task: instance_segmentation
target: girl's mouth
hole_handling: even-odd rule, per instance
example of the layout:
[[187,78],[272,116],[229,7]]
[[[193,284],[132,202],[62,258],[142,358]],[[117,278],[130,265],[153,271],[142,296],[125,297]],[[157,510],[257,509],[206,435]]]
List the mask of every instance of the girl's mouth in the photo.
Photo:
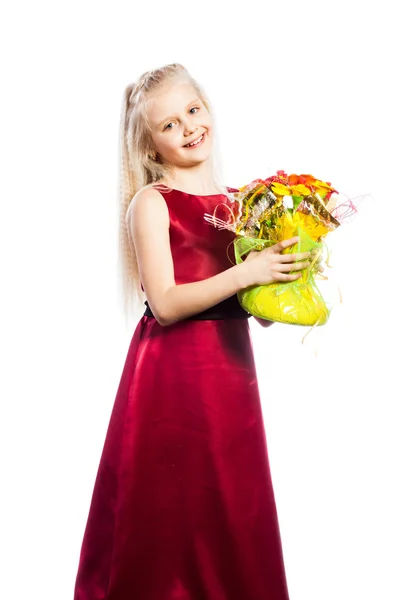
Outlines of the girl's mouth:
[[196,141],[191,145],[186,145],[183,147],[190,149],[196,148],[202,145],[203,142],[205,137],[205,133],[203,133],[198,140],[194,140]]

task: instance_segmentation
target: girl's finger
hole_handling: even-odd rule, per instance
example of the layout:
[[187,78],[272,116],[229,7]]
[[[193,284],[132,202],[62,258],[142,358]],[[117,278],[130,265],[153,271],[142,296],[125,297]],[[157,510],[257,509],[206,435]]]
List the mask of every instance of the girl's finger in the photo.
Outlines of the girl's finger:
[[281,264],[277,265],[276,269],[279,273],[284,272],[296,271],[305,269],[309,267],[310,266],[310,262],[296,262],[298,263],[293,263]]
[[300,260],[308,259],[310,256],[310,252],[302,252],[304,253],[290,254],[282,254],[277,257],[277,260],[282,263],[293,263]]
[[279,273],[277,276],[277,280],[285,282],[286,281],[293,281],[297,280],[301,277],[301,273],[289,274]]
[[282,240],[271,247],[269,249],[275,253],[279,253],[286,248],[299,242],[299,237],[297,236],[286,240]]

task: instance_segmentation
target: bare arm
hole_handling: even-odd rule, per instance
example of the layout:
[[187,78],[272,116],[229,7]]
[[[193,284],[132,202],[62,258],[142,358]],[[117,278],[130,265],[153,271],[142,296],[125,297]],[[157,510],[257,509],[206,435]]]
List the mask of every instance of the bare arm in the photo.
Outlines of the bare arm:
[[215,305],[233,295],[240,289],[246,286],[246,279],[240,265],[236,265],[223,272],[204,280],[187,284],[176,285],[169,236],[169,215],[167,206],[163,197],[157,190],[147,188],[139,191],[133,198],[128,221],[134,242],[137,256],[140,276],[147,299],[154,315],[161,325],[168,325],[203,311]]
[[[289,246],[289,242],[281,242],[266,250],[251,253],[243,263],[234,266],[210,278],[192,283],[176,285],[169,236],[169,212],[163,196],[152,187],[140,190],[133,199],[129,211],[128,225],[132,234],[137,257],[140,277],[150,306],[155,317],[160,324],[166,326],[208,309],[250,285],[268,283],[276,280],[283,281],[291,281],[298,278],[300,274],[288,274],[293,269],[299,270],[306,267],[309,263],[299,263],[295,265],[292,261],[305,258],[309,253],[294,255],[280,255],[282,249]],[[278,266],[280,272],[276,273]]]

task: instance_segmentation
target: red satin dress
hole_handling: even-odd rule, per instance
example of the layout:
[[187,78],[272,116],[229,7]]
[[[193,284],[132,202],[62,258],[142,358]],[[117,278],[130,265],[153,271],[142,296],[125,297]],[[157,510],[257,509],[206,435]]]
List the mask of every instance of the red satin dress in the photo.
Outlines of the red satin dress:
[[[275,502],[248,319],[232,317],[204,320],[185,319],[169,326],[161,326],[152,316],[142,316],[133,334],[114,403],[98,470],[83,539],[75,585],[74,600],[289,600],[276,506]],[[168,206],[170,219],[170,241],[177,284],[193,282],[213,276],[232,267],[226,251],[235,234],[225,230],[219,231],[204,220],[204,213],[211,213],[217,204],[230,202],[225,195],[200,196],[173,190],[161,192]],[[237,302],[235,294],[230,303]]]

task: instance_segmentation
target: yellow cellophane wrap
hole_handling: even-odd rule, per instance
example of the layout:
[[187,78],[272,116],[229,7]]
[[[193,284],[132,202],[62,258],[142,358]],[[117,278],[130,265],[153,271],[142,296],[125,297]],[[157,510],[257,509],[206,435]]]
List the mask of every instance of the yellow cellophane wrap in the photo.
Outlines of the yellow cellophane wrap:
[[282,252],[289,253],[311,252],[311,264],[309,268],[303,270],[300,278],[296,281],[249,287],[239,292],[238,297],[241,306],[248,312],[257,317],[283,323],[309,326],[326,324],[330,312],[323,299],[313,278],[317,272],[315,267],[317,255],[322,251],[322,244],[314,241],[328,232],[323,223],[317,221],[310,215],[297,213],[293,216],[287,211],[280,221],[279,226],[274,229],[274,239],[267,240],[258,238],[242,237],[237,238],[234,243],[235,255],[237,264],[243,261],[243,256],[253,249],[261,250],[270,246],[281,240],[299,236],[299,242]]

